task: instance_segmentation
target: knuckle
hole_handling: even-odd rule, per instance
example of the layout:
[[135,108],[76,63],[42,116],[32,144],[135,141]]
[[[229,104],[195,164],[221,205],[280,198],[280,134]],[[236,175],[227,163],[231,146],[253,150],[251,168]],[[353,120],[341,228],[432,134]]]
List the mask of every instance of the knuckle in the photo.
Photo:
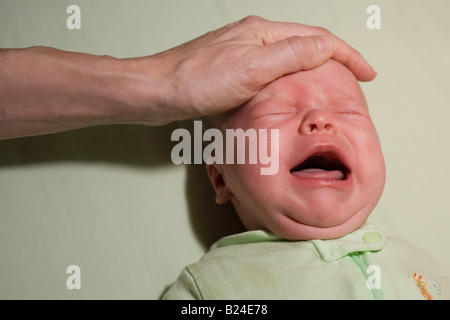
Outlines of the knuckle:
[[304,54],[305,48],[307,44],[302,38],[298,37],[291,37],[286,39],[288,46],[289,50],[296,59],[299,61],[303,54]]
[[265,23],[265,19],[261,18],[260,16],[254,15],[249,15],[241,20],[242,23],[251,27],[258,27],[264,24]]
[[301,37],[295,36],[294,37],[290,37],[285,40],[288,42],[290,50],[297,56],[299,55],[299,53],[303,51],[311,45],[310,41],[307,41],[310,39],[305,39]]
[[316,62],[318,55],[317,56],[318,50],[317,43],[312,39],[308,38],[296,37],[292,37],[287,39],[289,45],[288,47],[291,54],[294,60],[299,65],[306,65],[313,64]]
[[270,42],[271,36],[269,21],[265,19],[255,15],[250,15],[241,20],[241,27],[244,28],[247,34],[253,35],[253,37],[258,43],[263,44]]

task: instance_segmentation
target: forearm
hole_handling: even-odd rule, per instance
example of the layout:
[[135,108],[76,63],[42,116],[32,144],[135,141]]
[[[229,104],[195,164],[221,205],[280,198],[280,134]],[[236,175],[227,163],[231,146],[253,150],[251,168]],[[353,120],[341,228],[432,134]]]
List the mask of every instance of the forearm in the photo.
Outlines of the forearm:
[[[158,80],[144,73],[152,63],[151,58],[119,59],[107,56],[98,56],[80,53],[68,52],[46,47],[34,47],[25,49],[8,49],[0,50],[0,139],[51,133],[95,125],[145,122],[150,125],[149,119],[157,120],[153,112],[158,109]],[[141,64],[146,64],[145,69]]]

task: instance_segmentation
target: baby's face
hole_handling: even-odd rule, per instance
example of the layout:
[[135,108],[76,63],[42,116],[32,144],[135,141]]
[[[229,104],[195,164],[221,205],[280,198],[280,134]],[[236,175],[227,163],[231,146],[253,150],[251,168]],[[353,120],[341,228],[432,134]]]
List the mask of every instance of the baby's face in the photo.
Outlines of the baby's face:
[[[222,203],[231,200],[242,222],[248,230],[265,229],[285,238],[295,240],[336,238],[355,230],[363,224],[377,203],[383,191],[385,180],[385,166],[377,134],[368,112],[365,99],[357,81],[349,70],[337,62],[331,60],[315,70],[301,72],[282,77],[266,87],[245,105],[233,112],[223,123],[225,128],[260,129],[279,129],[279,171],[273,175],[261,175],[262,164],[213,164],[208,167],[208,172],[216,192],[216,201]],[[269,144],[268,150],[274,150]]]

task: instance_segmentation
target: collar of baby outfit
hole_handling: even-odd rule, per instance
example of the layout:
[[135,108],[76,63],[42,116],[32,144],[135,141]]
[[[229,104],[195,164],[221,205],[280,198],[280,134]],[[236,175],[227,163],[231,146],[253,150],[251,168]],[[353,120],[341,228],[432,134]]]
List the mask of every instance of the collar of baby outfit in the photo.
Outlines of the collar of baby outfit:
[[212,245],[211,249],[227,246],[245,244],[265,242],[287,242],[312,243],[324,262],[331,262],[353,253],[359,253],[382,250],[385,242],[384,236],[377,230],[373,226],[368,224],[340,238],[327,240],[290,241],[275,235],[267,231],[259,230],[245,232],[225,237],[221,239]]

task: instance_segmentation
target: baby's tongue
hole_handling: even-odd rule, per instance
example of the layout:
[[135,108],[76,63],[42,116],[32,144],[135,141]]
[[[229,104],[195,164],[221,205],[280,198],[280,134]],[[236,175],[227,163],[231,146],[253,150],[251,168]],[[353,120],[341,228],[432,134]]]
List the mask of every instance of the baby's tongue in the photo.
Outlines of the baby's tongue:
[[332,180],[343,180],[344,178],[344,174],[342,171],[338,170],[332,170],[328,171],[323,169],[317,168],[307,168],[309,169],[304,169],[299,171],[295,171],[291,173],[295,176],[296,176],[304,178],[325,179]]

